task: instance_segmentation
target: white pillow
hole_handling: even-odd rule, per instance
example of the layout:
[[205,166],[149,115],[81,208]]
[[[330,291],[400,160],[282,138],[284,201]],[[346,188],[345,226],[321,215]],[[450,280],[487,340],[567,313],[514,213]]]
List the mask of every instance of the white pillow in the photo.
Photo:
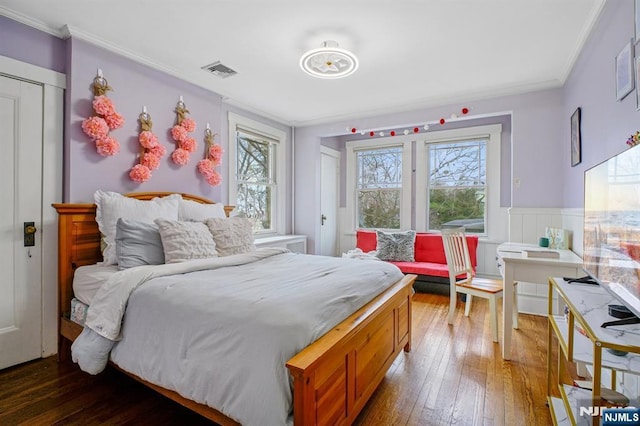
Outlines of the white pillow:
[[182,221],[192,220],[193,221],[203,221],[209,218],[227,218],[224,209],[224,205],[220,203],[214,204],[204,204],[194,201],[181,198],[179,205],[179,212],[178,219]]
[[165,263],[175,263],[193,259],[210,258],[217,257],[216,245],[212,236],[207,226],[201,222],[185,222],[162,219],[156,219],[155,222],[158,226],[163,247],[165,259]]
[[117,258],[115,248],[116,225],[119,218],[136,220],[141,222],[152,223],[157,218],[177,220],[179,203],[181,196],[177,194],[150,200],[142,200],[126,197],[118,193],[99,190],[93,194],[97,208],[96,213],[96,221],[103,236],[106,247],[103,253],[103,265],[110,265],[117,264]]
[[226,219],[214,218],[208,218],[205,222],[215,240],[217,252],[220,257],[255,251],[256,250],[253,233],[252,224],[247,218],[237,216]]

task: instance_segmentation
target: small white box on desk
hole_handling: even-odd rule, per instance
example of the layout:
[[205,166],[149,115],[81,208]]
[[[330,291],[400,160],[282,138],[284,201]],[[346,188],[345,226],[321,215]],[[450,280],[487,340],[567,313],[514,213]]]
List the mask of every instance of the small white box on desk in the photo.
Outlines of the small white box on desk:
[[524,256],[528,258],[545,258],[558,259],[560,256],[559,252],[551,250],[537,249],[524,249],[523,252]]

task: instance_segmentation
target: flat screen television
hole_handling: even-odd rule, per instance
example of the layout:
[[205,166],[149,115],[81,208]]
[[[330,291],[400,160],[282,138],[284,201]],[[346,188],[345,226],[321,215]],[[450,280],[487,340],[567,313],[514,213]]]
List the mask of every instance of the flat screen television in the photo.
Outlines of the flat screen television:
[[585,172],[583,255],[585,271],[640,318],[640,146],[635,146],[593,167]]

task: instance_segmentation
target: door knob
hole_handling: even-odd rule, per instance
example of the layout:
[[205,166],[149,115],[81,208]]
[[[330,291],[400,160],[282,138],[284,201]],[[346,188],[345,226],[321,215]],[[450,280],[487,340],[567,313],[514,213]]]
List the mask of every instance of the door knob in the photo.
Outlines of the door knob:
[[24,247],[30,247],[35,246],[35,234],[37,230],[37,229],[34,222],[24,222],[23,233],[24,231]]
[[323,214],[321,214],[321,225],[324,225],[324,223],[327,219],[327,217]]

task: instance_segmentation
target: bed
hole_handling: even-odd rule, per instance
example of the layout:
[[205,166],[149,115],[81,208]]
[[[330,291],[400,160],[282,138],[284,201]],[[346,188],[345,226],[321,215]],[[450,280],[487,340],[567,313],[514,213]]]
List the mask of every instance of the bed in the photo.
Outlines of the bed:
[[[391,364],[400,352],[411,350],[411,306],[412,286],[415,276],[408,274],[286,362],[293,384],[293,420],[295,425],[328,424],[351,424],[383,378]],[[81,266],[94,264],[101,260],[100,234],[95,218],[97,207],[93,204],[55,204],[59,217],[59,360],[68,359],[71,344],[82,331],[82,327],[70,320],[71,301],[73,297],[72,282],[75,269]],[[183,397],[177,393],[149,382],[128,372],[123,371],[146,385],[177,402],[222,425],[237,423],[214,408]],[[149,200],[169,193],[148,192],[127,195],[140,200]],[[201,203],[211,203],[203,198],[187,194],[181,194],[183,198]],[[232,209],[225,207],[227,213]]]

